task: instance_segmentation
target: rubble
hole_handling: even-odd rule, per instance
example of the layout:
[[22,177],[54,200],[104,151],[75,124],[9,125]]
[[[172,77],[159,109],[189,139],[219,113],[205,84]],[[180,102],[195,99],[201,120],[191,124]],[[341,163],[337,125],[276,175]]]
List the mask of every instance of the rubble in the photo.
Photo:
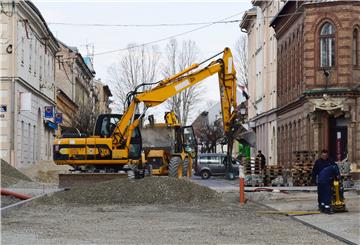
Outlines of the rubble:
[[85,187],[76,187],[69,190],[55,193],[53,195],[41,198],[36,201],[42,204],[82,204],[87,205],[110,204],[156,204],[195,203],[212,202],[216,202],[219,198],[218,194],[213,190],[207,187],[197,185],[191,181],[184,178],[180,179],[165,177],[148,177],[138,180],[122,179],[118,179],[99,183]]

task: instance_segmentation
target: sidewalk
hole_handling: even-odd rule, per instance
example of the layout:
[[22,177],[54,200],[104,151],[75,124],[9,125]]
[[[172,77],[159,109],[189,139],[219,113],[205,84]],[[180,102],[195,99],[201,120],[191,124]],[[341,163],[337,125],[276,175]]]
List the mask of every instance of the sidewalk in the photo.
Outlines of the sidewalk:
[[[346,204],[348,212],[329,215],[325,214],[318,214],[302,216],[294,216],[294,218],[326,233],[329,233],[339,237],[350,243],[359,244],[360,242],[360,205],[359,186],[357,185],[350,190],[345,192]],[[277,192],[248,192],[258,187],[245,187],[246,192],[245,194],[246,198],[250,200],[279,211],[317,211],[317,195],[315,186],[308,187],[266,187],[276,190],[286,190],[288,194]],[[208,180],[193,178],[196,183],[206,186],[220,192],[233,192],[236,196],[239,190],[238,182],[217,178],[212,178]],[[266,215],[279,215],[277,214],[263,214]]]
[[[333,234],[349,241],[355,244],[359,244],[360,240],[360,196],[354,191],[350,191],[345,193],[347,212],[343,213],[336,213],[331,215],[323,214],[318,214],[302,216],[296,216],[296,219],[300,220],[320,229]],[[317,201],[316,203],[317,196],[315,192],[309,192],[305,193],[301,192],[294,193],[293,191],[288,194],[282,194],[280,198],[279,193],[265,193],[269,198],[262,198],[262,201],[257,201],[255,195],[258,193],[252,193],[247,195],[249,199],[259,202],[278,211],[317,211]],[[279,196],[278,200],[276,196]]]

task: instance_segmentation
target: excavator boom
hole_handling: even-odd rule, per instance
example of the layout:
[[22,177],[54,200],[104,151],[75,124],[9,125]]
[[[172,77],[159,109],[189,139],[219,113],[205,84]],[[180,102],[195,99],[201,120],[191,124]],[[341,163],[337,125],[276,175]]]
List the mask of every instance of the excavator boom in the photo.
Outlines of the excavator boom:
[[149,90],[136,95],[128,107],[126,112],[117,127],[114,131],[112,136],[114,140],[113,144],[117,145],[125,143],[128,138],[132,135],[132,130],[138,126],[140,118],[136,120],[132,120],[134,114],[139,103],[144,103],[147,108],[159,105],[168,99],[185,90],[199,83],[205,79],[217,73],[219,78],[220,96],[222,111],[224,131],[227,135],[231,130],[231,124],[236,114],[236,71],[233,62],[233,58],[229,48],[225,48],[223,52],[223,58],[212,62],[207,67],[191,73],[188,73],[199,67],[199,65],[195,64],[181,72],[167,79],[160,81],[157,86]]

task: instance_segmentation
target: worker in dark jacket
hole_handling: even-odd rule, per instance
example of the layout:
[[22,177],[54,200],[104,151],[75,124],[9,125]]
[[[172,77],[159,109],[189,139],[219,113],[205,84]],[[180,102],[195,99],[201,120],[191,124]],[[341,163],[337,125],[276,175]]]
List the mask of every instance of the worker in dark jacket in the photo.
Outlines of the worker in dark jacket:
[[[324,149],[321,152],[320,158],[316,160],[312,171],[312,182],[317,185],[318,185],[318,177],[321,171],[325,168],[333,164],[335,164],[333,161],[328,158],[328,151]],[[319,209],[321,209],[320,194],[318,189],[318,205]]]
[[332,197],[333,193],[332,189],[333,185],[333,181],[336,179],[340,180],[340,172],[338,167],[336,163],[332,162],[334,163],[323,169],[318,176],[318,192],[320,195],[320,210],[325,213],[332,213],[331,204]]
[[256,157],[260,158],[261,168],[263,171],[265,168],[266,163],[266,159],[265,157],[262,153],[260,149],[258,152],[258,155]]
[[321,152],[320,158],[316,160],[312,171],[312,182],[315,184],[319,183],[317,182],[318,176],[323,169],[333,164],[335,162],[328,158],[328,151],[324,149]]

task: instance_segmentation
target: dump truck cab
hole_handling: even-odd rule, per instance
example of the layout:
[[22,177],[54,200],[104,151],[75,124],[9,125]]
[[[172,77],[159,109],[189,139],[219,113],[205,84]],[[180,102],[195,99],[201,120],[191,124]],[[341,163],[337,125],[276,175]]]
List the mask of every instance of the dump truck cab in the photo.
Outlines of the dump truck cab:
[[[182,127],[173,113],[167,112],[165,115],[165,123],[154,123],[149,119],[150,123],[141,129],[142,135],[143,150],[145,156],[146,166],[153,175],[174,175],[174,177],[191,176],[192,162],[196,159],[197,153],[197,143],[192,126],[188,126]],[[182,162],[175,164],[181,165],[182,171],[176,172],[170,172],[169,170],[171,166],[170,162]]]

